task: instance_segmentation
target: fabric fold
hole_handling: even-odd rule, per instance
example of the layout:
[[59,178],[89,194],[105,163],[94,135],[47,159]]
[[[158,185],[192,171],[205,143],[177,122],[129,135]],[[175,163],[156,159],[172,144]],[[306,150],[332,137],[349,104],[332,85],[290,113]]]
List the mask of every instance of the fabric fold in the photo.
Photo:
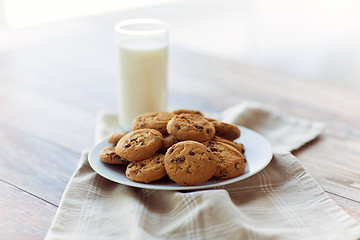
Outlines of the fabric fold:
[[297,149],[302,146],[310,140],[314,139],[319,136],[324,129],[324,124],[316,121],[312,121],[285,114],[269,107],[253,102],[246,102],[234,106],[224,111],[221,115],[222,120],[226,122],[232,123],[252,129],[262,134],[272,145],[274,152],[292,151]]

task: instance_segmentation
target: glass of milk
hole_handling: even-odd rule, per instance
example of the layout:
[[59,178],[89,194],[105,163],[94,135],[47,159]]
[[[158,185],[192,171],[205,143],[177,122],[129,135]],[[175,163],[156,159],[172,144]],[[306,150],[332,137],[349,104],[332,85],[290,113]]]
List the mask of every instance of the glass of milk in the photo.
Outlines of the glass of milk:
[[118,111],[119,123],[122,130],[131,130],[132,121],[138,115],[146,112],[161,111],[166,111],[167,105],[167,76],[168,54],[168,39],[169,25],[161,20],[153,19],[130,19],[119,22],[115,24],[115,30],[117,35],[119,72],[119,78],[118,85],[119,89],[118,104],[119,109]]

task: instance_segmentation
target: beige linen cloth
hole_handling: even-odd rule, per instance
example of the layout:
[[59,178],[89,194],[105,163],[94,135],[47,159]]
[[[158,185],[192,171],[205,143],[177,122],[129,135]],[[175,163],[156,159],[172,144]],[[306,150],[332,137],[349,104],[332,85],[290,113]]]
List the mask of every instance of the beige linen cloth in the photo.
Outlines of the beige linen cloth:
[[[46,239],[156,239],[321,239],[360,239],[360,227],[358,222],[352,218],[336,205],[304,169],[298,159],[288,151],[296,149],[319,135],[323,128],[322,124],[287,115],[255,103],[246,102],[233,107],[218,115],[223,120],[247,127],[259,132],[271,142],[274,152],[274,157],[269,165],[259,173],[245,180],[215,189],[185,192],[149,190],[130,187],[112,182],[100,176],[92,170],[87,161],[87,150],[83,153],[79,165],[67,186],[52,224],[47,234]],[[117,120],[115,115],[100,114],[96,131],[96,141],[103,139],[110,133],[117,130]]]

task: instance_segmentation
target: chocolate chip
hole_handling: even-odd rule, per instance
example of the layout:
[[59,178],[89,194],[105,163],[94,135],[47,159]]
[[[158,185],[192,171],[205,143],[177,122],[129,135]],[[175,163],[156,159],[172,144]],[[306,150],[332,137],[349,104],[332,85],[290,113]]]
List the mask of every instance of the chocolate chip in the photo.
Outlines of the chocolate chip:
[[209,149],[213,152],[217,152],[218,150],[214,147],[212,147]]
[[140,174],[141,172],[141,170],[138,170],[136,173],[136,175]]
[[145,167],[146,165],[146,163],[140,163],[141,168],[142,167]]
[[174,127],[177,131],[178,129],[179,131],[180,127],[179,125],[175,125]]
[[236,163],[235,165],[235,169],[239,169],[241,166],[241,164],[240,163]]
[[142,123],[138,126],[141,128],[143,128],[147,125],[143,123]]
[[178,163],[181,163],[185,161],[185,157],[178,157],[176,159],[175,157],[175,161]]
[[196,153],[195,152],[191,150],[189,153],[190,156],[194,156]]
[[203,126],[200,126],[196,124],[194,125],[197,129],[202,130],[203,130]]
[[111,158],[113,162],[114,161],[117,161],[115,162],[120,161],[127,162],[123,160],[127,160],[125,159],[124,159],[119,156],[115,154],[114,155],[113,154]]
[[208,128],[206,129],[206,133],[210,134],[208,133],[210,133],[210,129]]
[[220,172],[221,177],[222,176],[226,176],[227,174],[227,170],[225,169],[221,169]]
[[190,174],[192,174],[192,173],[189,169],[191,168],[191,164],[187,169],[186,172]]
[[128,167],[129,168],[133,167],[134,166],[134,162],[133,162],[129,164]]
[[123,147],[127,148],[131,147],[131,144],[128,144]]
[[190,124],[190,120],[187,119],[187,123]]

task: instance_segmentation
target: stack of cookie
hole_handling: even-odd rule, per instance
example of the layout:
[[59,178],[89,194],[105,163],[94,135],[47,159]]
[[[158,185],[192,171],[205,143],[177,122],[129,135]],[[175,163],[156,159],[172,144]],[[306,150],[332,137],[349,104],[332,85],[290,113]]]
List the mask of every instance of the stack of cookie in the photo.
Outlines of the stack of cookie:
[[243,155],[245,151],[244,145],[233,141],[240,136],[240,130],[234,125],[207,118],[200,111],[186,110],[181,109],[173,112],[155,112],[142,114],[134,119],[131,132],[115,133],[109,136],[108,141],[112,145],[105,148],[101,151],[100,156],[101,161],[111,164],[127,164],[126,175],[132,181],[147,183],[157,180],[167,175],[175,182],[184,186],[195,185],[208,180],[213,177],[224,179],[233,178],[240,175],[244,172],[246,165],[246,161]]

